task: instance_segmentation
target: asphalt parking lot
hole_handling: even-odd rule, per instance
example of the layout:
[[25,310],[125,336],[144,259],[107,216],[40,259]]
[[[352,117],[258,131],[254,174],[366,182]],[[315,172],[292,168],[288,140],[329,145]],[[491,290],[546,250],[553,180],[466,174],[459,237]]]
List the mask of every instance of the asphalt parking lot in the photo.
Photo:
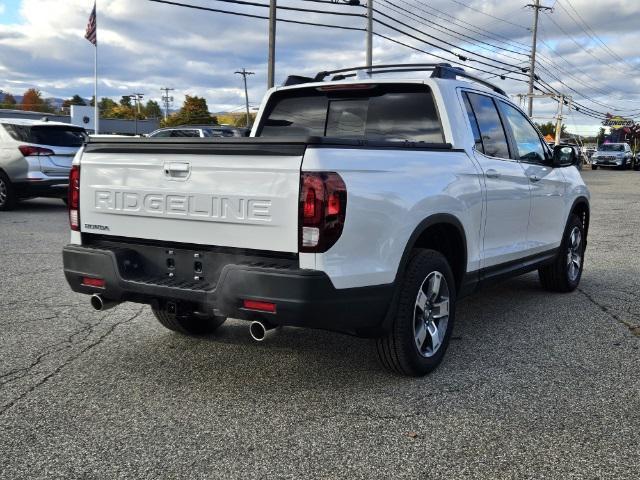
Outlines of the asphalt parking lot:
[[185,338],[161,328],[147,307],[128,303],[103,313],[93,312],[86,297],[70,292],[63,277],[60,251],[69,238],[65,206],[57,200],[32,200],[0,218],[0,479],[53,478],[585,478],[638,479],[640,463],[640,172],[584,171],[593,195],[591,228],[584,276],[579,291],[569,295],[552,295],[542,291],[534,273],[489,289],[459,303],[454,339],[443,364],[434,374],[419,380],[397,377],[380,370],[370,341],[322,332],[288,329],[264,345],[251,342],[246,322],[228,321],[213,338]]

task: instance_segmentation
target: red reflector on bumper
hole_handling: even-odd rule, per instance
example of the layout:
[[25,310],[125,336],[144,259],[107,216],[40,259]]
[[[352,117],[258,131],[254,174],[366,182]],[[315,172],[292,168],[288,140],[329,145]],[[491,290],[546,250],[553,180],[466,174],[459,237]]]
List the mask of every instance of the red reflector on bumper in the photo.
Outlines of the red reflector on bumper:
[[260,301],[252,300],[248,300],[244,299],[243,302],[243,308],[251,310],[266,312],[271,313],[276,313],[276,305],[275,303]]
[[87,277],[83,277],[82,280],[82,285],[92,287],[104,288],[105,286],[105,280],[101,279]]

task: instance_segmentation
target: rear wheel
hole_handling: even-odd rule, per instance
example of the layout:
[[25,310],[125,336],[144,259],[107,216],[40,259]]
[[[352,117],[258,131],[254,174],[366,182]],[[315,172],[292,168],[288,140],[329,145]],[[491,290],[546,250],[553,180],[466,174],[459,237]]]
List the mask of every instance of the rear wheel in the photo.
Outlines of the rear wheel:
[[454,278],[450,267],[444,256],[437,251],[420,249],[414,252],[405,272],[393,321],[389,333],[385,336],[376,340],[377,351],[380,361],[385,368],[401,375],[414,376],[422,376],[431,372],[440,364],[447,349],[454,323],[456,294]]
[[0,211],[6,211],[10,210],[14,208],[17,200],[16,198],[14,189],[12,184],[8,177],[2,172],[0,172]]
[[560,249],[559,253],[554,263],[543,267],[538,270],[541,283],[544,288],[551,291],[560,292],[570,292],[576,289],[580,281],[583,269],[585,242],[585,234],[583,224],[578,215],[571,215]]
[[598,168],[598,166],[597,165],[593,165],[592,163],[591,169],[593,170],[597,170]]
[[206,335],[214,332],[226,321],[226,317],[217,316],[210,314],[203,314],[190,311],[174,313],[169,311],[169,309],[152,306],[152,310],[156,318],[162,325],[170,330],[186,335]]

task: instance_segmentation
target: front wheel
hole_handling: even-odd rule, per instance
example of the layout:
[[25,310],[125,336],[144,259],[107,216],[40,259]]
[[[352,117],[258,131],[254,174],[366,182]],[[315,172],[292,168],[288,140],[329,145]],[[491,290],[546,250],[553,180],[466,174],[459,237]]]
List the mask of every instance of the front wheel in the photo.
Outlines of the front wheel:
[[420,249],[414,251],[405,272],[400,288],[399,296],[390,331],[383,337],[376,340],[377,353],[382,365],[389,370],[402,375],[411,376],[423,376],[434,370],[441,362],[447,349],[454,323],[455,315],[456,288],[452,271],[445,257],[440,253],[433,250]]
[[542,267],[538,270],[540,282],[544,288],[550,291],[561,292],[570,292],[576,289],[580,281],[583,269],[585,245],[585,235],[583,223],[578,216],[572,214],[569,220],[561,246],[557,257],[553,263]]
[[162,325],[170,330],[189,336],[210,334],[214,332],[226,321],[226,317],[217,316],[210,314],[202,314],[194,312],[182,312],[176,313],[160,307],[152,306],[152,310],[155,317]]
[[592,165],[591,168],[593,170],[597,170],[598,168],[598,166],[596,165]]

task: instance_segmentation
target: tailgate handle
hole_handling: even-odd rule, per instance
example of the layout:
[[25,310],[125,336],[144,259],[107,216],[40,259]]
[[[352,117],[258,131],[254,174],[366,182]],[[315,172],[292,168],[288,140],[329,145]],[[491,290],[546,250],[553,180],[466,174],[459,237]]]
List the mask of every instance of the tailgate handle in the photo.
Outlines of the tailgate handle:
[[190,172],[190,164],[182,162],[173,162],[164,164],[164,171],[166,176],[173,178],[177,178],[184,179],[188,177]]

